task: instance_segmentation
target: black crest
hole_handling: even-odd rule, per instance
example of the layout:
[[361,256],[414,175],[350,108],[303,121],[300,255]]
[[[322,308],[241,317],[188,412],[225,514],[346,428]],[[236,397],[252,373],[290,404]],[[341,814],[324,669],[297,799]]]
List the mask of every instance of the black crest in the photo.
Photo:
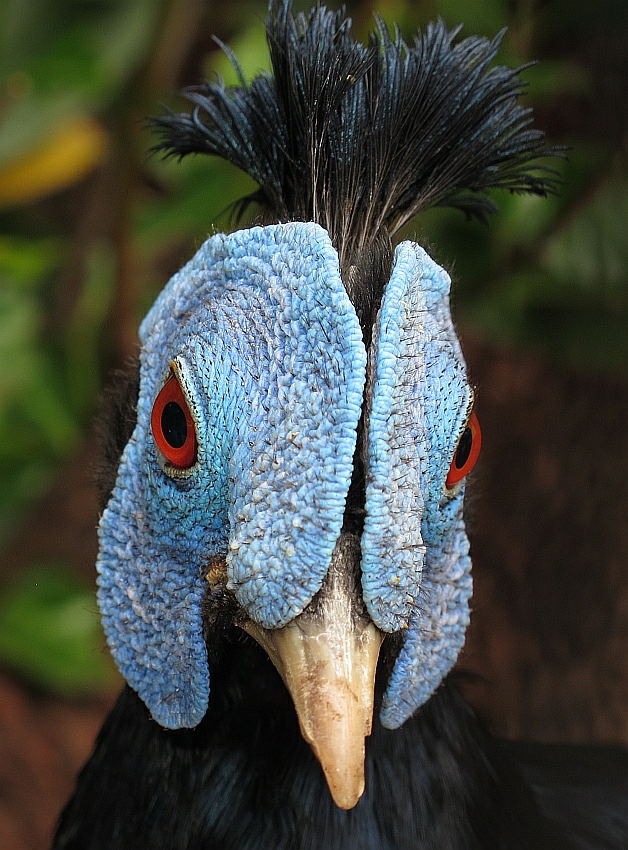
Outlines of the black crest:
[[192,152],[221,156],[253,176],[260,188],[239,204],[241,214],[252,201],[261,207],[264,221],[316,221],[327,229],[338,252],[346,286],[366,324],[389,272],[391,237],[411,218],[429,206],[452,206],[482,220],[497,207],[482,193],[493,186],[543,195],[555,188],[556,172],[538,164],[539,158],[556,153],[544,147],[543,132],[531,128],[532,113],[517,102],[523,86],[518,70],[490,66],[504,33],[491,41],[473,36],[455,43],[459,28],[449,31],[442,21],[429,26],[408,46],[397,31],[393,39],[380,20],[366,47],[353,39],[344,9],[333,12],[318,4],[307,16],[292,14],[290,0],[270,0],[267,32],[273,75],[261,74],[247,85],[235,57],[228,51],[239,75],[240,87],[227,88],[220,79],[185,90],[184,95],[195,105],[191,114],[169,114],[154,120],[162,139],[157,149],[181,157]]

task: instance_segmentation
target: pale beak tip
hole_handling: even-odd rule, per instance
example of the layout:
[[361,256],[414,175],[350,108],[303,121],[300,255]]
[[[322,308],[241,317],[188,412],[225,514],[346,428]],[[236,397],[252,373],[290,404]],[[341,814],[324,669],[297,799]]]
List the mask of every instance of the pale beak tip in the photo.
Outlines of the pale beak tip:
[[332,798],[338,807],[347,810],[357,804],[365,789],[365,738],[371,733],[377,663],[383,635],[364,611],[357,611],[345,574],[347,569],[356,570],[359,562],[359,542],[343,532],[336,546],[329,571],[316,606],[309,607],[280,629],[266,629],[249,619],[240,625],[264,648],[282,677],[292,697],[303,737],[311,746],[322,767]]
[[[304,738],[311,746],[323,770],[332,798],[338,807],[347,810],[355,807],[365,790],[365,737],[370,731],[366,718],[359,723],[359,713],[351,714],[345,706],[337,706],[335,711],[310,714],[307,709],[300,712],[301,730]],[[314,698],[313,704],[318,708],[327,701]],[[346,722],[349,717],[354,723]],[[337,722],[341,717],[345,722]]]
[[328,774],[326,777],[329,789],[332,797],[336,805],[343,810],[349,810],[355,807],[364,793],[365,787],[364,772],[360,777],[342,778],[337,785]]

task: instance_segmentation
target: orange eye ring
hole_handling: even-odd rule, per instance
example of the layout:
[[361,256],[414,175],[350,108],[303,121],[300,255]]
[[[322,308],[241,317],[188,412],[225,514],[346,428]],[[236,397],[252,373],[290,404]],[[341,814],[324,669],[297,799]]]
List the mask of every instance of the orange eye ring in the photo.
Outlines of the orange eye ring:
[[480,426],[476,414],[472,411],[467,424],[459,440],[445,483],[446,488],[450,489],[467,475],[475,465],[480,452],[482,440]]
[[156,445],[168,462],[178,469],[186,469],[192,466],[196,459],[197,444],[194,423],[182,390],[175,375],[172,375],[161,389],[154,404],[151,416],[151,428]]

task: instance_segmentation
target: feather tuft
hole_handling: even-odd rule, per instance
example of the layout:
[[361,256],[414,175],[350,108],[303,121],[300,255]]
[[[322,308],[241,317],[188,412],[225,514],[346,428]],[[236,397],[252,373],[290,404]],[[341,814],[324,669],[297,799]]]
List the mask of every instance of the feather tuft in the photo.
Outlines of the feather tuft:
[[[273,75],[262,73],[246,84],[233,53],[227,51],[240,76],[240,87],[225,87],[221,78],[184,91],[193,106],[191,114],[171,114],[152,120],[162,139],[155,149],[179,158],[193,152],[221,156],[254,177],[260,189],[237,205],[240,215],[251,202],[260,205],[265,221],[315,221],[327,229],[338,252],[345,282],[365,277],[359,270],[376,246],[389,246],[391,237],[416,214],[431,206],[452,206],[482,221],[497,208],[485,191],[496,187],[542,195],[556,190],[557,172],[538,161],[561,152],[545,147],[543,133],[531,127],[532,111],[517,102],[524,86],[518,70],[491,65],[504,33],[500,33],[491,41],[474,36],[456,42],[460,27],[449,31],[441,20],[431,24],[408,45],[397,30],[392,36],[380,19],[366,46],[354,41],[344,9],[332,12],[319,4],[306,15],[293,16],[290,0],[271,0],[267,33]],[[386,257],[379,265],[390,266]]]

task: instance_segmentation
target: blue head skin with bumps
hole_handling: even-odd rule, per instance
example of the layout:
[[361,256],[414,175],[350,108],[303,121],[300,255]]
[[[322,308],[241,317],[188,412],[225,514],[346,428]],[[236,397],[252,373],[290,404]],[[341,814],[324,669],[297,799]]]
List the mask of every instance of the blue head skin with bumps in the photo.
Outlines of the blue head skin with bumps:
[[[116,484],[100,523],[99,598],[106,635],[118,667],[162,727],[194,727],[207,711],[210,684],[201,608],[212,558],[226,556],[227,586],[250,619],[269,629],[282,627],[305,609],[324,582],[342,526],[363,404],[366,426],[359,442],[367,477],[361,565],[364,602],[373,621],[383,632],[403,631],[403,643],[384,698],[380,721],[390,728],[398,727],[431,695],[453,665],[464,640],[471,589],[470,564],[462,517],[462,487],[448,493],[444,482],[470,409],[471,394],[449,310],[449,278],[419,246],[405,241],[397,249],[367,358],[359,322],[341,280],[338,257],[325,230],[315,224],[291,223],[216,235],[168,284],[141,325],[141,375],[136,428],[122,456]],[[175,372],[194,420],[198,450],[192,468],[173,471],[156,447],[150,428],[151,410],[162,385]]]

